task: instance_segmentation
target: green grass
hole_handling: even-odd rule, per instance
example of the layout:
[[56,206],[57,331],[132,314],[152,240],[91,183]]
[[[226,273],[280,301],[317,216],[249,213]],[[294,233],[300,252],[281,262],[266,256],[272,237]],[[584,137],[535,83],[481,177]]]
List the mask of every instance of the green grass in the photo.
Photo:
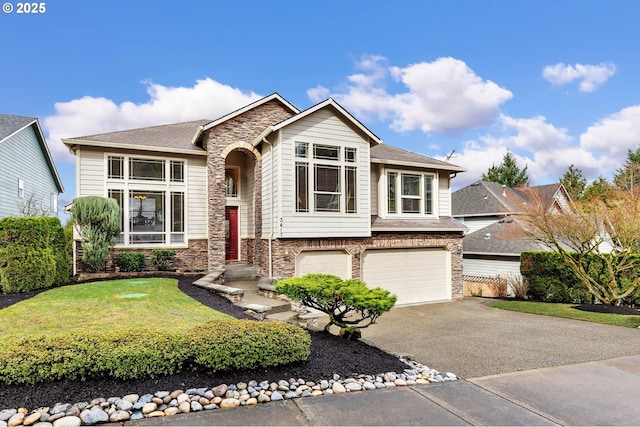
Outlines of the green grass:
[[185,330],[195,325],[231,317],[202,305],[179,290],[175,279],[153,278],[133,279],[93,282],[52,289],[41,293],[35,297],[18,303],[0,311],[0,342],[8,335],[28,336],[46,333],[77,330],[86,331],[103,331],[128,328],[149,327],[160,329]]
[[640,324],[640,316],[600,313],[584,311],[573,308],[574,304],[549,303],[528,301],[499,301],[490,303],[488,306],[501,309],[542,315],[573,319],[626,327],[637,328]]

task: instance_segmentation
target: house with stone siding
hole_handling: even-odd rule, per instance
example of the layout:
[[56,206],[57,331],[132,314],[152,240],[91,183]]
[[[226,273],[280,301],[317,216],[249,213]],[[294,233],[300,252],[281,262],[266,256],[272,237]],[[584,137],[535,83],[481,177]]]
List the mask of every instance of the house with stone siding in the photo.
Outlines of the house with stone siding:
[[[220,272],[222,280],[228,263],[246,263],[254,266],[262,277],[283,278],[317,272],[364,280],[369,285],[387,288],[398,296],[398,305],[450,300],[463,297],[462,262],[462,240],[466,227],[451,216],[451,179],[464,168],[389,146],[331,98],[303,111],[275,93],[215,120],[203,120],[108,133],[62,140],[76,157],[77,175],[77,196],[97,195],[116,199],[121,209],[122,231],[110,260],[120,251],[150,251],[155,248],[176,249],[176,268],[182,271]],[[76,272],[84,269],[76,250]]]

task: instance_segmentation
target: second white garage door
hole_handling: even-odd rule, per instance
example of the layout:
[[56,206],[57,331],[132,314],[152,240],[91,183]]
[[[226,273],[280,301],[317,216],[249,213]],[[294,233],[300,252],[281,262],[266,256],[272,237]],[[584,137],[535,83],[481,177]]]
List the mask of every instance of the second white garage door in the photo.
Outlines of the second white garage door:
[[351,278],[351,259],[350,255],[343,251],[325,250],[327,251],[302,251],[296,258],[296,276],[301,276],[310,273],[332,274],[345,279]]
[[380,287],[393,293],[398,297],[396,305],[404,305],[447,300],[451,300],[450,271],[450,253],[444,249],[400,249],[366,250],[362,257],[362,273],[363,279],[369,287]]

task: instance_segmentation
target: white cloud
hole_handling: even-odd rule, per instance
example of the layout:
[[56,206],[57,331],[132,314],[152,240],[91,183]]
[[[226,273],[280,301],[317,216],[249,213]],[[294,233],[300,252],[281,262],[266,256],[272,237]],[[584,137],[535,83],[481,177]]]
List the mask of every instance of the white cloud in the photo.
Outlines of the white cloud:
[[87,96],[66,102],[55,103],[56,114],[45,118],[43,124],[51,150],[56,161],[70,162],[74,160],[60,139],[141,127],[201,119],[215,119],[234,110],[254,101],[261,97],[253,92],[245,92],[208,78],[197,81],[193,87],[168,87],[152,82],[142,82],[147,88],[149,100],[139,104],[128,101],[117,104],[110,99]]
[[583,150],[597,154],[605,162],[612,165],[613,170],[620,168],[627,158],[628,150],[635,151],[640,145],[640,105],[635,105],[623,109],[613,114],[598,121],[587,129],[580,137],[580,145]]
[[616,66],[612,63],[602,63],[598,65],[590,65],[576,64],[575,66],[558,63],[558,64],[546,66],[543,70],[543,77],[555,86],[561,86],[572,82],[576,80],[580,81],[579,86],[580,91],[585,92],[592,92],[594,91],[616,73]]
[[501,125],[496,133],[485,135],[464,143],[462,151],[451,161],[469,170],[455,179],[454,186],[458,188],[476,181],[494,164],[499,164],[508,149],[514,154],[521,169],[526,165],[528,174],[534,185],[557,182],[571,164],[581,169],[586,179],[592,180],[602,175],[608,178],[626,161],[628,150],[635,151],[640,145],[640,105],[625,108],[618,112],[596,122],[581,135],[578,142],[574,143],[566,129],[556,127],[541,116],[527,119],[518,119],[507,116],[501,116]]
[[[423,62],[403,67],[388,67],[386,58],[378,56],[366,56],[357,64],[364,72],[349,76],[346,87],[330,95],[351,111],[364,119],[376,118],[380,120],[391,120],[391,128],[399,132],[419,130],[429,133],[453,134],[490,125],[495,121],[501,104],[512,98],[512,92],[480,77],[462,61],[451,57],[440,58],[432,62]],[[404,91],[393,94],[388,91],[386,85],[390,76],[396,84],[401,83]],[[315,90],[310,96],[319,92]]]

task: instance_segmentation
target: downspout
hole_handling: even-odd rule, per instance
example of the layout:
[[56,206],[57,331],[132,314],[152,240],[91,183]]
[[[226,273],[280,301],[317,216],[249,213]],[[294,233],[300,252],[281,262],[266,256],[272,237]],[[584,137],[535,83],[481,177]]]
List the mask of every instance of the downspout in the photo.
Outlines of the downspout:
[[273,278],[272,251],[272,241],[274,237],[274,229],[273,225],[274,221],[274,216],[275,212],[273,192],[274,192],[274,149],[273,144],[269,141],[263,135],[262,140],[263,142],[271,146],[271,192],[270,221],[270,233],[268,239],[268,254],[269,274],[269,278]]

